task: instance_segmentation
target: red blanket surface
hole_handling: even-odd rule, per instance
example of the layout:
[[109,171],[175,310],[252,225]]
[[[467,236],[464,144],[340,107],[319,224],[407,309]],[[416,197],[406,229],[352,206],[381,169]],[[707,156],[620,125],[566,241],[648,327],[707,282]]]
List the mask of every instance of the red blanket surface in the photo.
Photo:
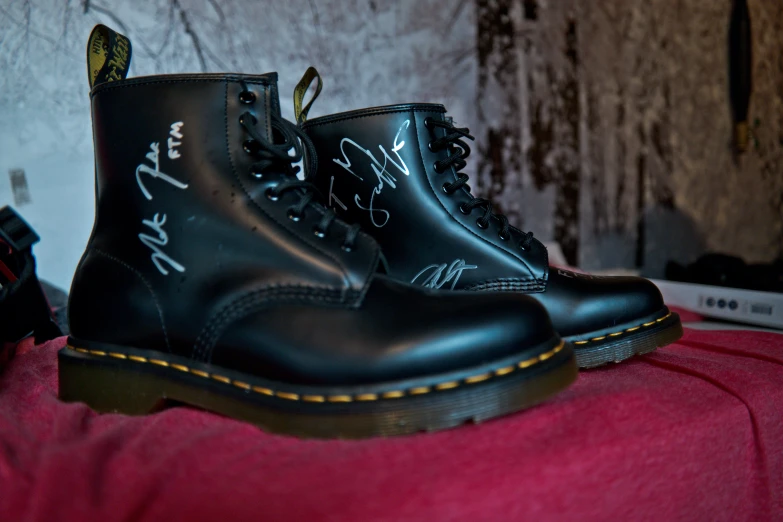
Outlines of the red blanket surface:
[[57,401],[56,351],[65,344],[62,338],[37,347],[24,343],[0,379],[0,521],[101,520],[368,521],[642,520],[735,521],[783,520],[783,336],[768,333],[688,331],[681,342],[628,362],[582,373],[577,384],[545,405],[494,421],[433,434],[359,441],[302,440],[267,434],[250,425],[187,408],[176,408],[146,417],[96,414],[81,404],[65,404]]

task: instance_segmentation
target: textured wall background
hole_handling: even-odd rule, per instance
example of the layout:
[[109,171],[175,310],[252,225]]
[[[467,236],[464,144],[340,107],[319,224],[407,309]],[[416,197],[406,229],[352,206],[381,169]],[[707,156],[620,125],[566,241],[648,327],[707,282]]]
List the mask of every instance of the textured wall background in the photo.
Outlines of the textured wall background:
[[[645,266],[649,273],[658,274],[669,257],[687,262],[706,249],[742,254],[750,261],[771,260],[783,250],[783,2],[750,1],[754,35],[754,95],[750,112],[759,146],[735,163],[730,150],[731,127],[727,97],[726,40],[730,2],[691,0],[604,0],[600,2],[509,0],[286,0],[163,0],[124,2],[117,0],[0,0],[0,180],[13,168],[25,169],[31,202],[16,206],[44,238],[36,249],[40,274],[66,287],[91,229],[93,208],[91,131],[84,55],[87,36],[94,23],[105,23],[129,36],[134,46],[131,75],[204,71],[279,72],[285,113],[292,118],[290,94],[307,65],[317,65],[326,85],[311,115],[404,101],[442,101],[460,125],[470,126],[478,139],[468,172],[477,174],[474,192],[492,196],[517,224],[545,240],[559,240],[568,258],[586,268]],[[0,182],[0,204],[15,203],[9,180]]]
[[783,1],[750,0],[749,5],[753,27],[754,87],[750,115],[758,145],[741,158],[732,157],[732,130],[728,92],[727,38],[731,1],[672,0],[583,2],[576,0],[478,0],[478,91],[480,135],[484,156],[479,168],[480,191],[492,195],[523,227],[560,242],[568,259],[589,270],[604,267],[644,267],[646,274],[660,276],[668,259],[690,262],[706,249],[741,255],[749,261],[768,261],[783,254]]

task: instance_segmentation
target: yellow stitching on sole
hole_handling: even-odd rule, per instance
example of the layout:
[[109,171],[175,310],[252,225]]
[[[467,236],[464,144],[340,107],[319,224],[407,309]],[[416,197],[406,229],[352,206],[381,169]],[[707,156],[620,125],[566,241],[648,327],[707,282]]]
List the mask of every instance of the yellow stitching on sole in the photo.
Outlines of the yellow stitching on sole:
[[594,341],[599,341],[604,339],[608,336],[609,337],[613,337],[618,336],[625,332],[632,332],[644,327],[648,327],[661,322],[669,318],[673,314],[670,311],[668,314],[660,318],[647,323],[620,331],[607,334],[603,336],[594,338],[587,340],[578,341],[574,341],[573,344],[578,345],[582,345],[587,344]]
[[484,374],[476,375],[469,377],[465,379],[465,383],[470,384],[472,384],[484,381],[488,379],[492,376],[491,373],[486,373]]
[[546,360],[558,353],[563,349],[565,345],[565,341],[561,340],[557,346],[552,349],[537,356],[522,362],[518,363],[519,368],[524,368],[529,366],[536,362]]
[[[187,366],[158,359],[148,359],[142,356],[128,355],[116,352],[106,352],[98,350],[92,350],[66,345],[69,349],[82,353],[87,353],[98,356],[109,356],[120,359],[126,359],[136,362],[153,364],[164,367],[170,367],[179,371],[188,372],[203,378],[208,378],[246,390],[252,390],[263,395],[274,396],[288,400],[303,400],[309,402],[337,402],[370,401],[378,400],[378,394],[371,393],[359,394],[354,397],[350,395],[336,395],[332,396],[312,395],[304,395],[300,398],[298,394],[272,390],[268,388],[256,386],[240,381],[233,381],[228,377],[190,368]],[[491,378],[506,375],[513,372],[517,367],[523,369],[531,366],[540,361],[548,359],[563,349],[566,344],[562,340],[557,347],[536,357],[520,362],[515,365],[500,368],[494,371],[472,376],[464,379],[465,384],[472,384],[485,381]],[[406,390],[394,390],[380,394],[383,399],[394,399],[406,396]],[[434,386],[435,390],[446,390],[455,388],[460,385],[460,381],[447,381]],[[410,388],[407,393],[411,395],[425,394],[433,391],[433,387],[427,386]],[[589,341],[578,341],[573,344],[584,344]]]
[[450,382],[446,382],[438,384],[434,387],[438,390],[443,390],[455,388],[459,386],[459,382],[455,381],[448,381]]
[[527,368],[535,364],[539,361],[538,357],[534,357],[525,361],[522,361],[517,364],[518,368],[522,369]]

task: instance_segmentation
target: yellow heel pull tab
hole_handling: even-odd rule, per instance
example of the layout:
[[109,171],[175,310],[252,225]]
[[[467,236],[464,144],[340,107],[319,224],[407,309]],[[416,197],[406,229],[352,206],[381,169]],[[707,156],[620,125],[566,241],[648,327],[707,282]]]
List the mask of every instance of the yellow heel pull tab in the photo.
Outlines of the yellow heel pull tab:
[[87,55],[88,81],[91,88],[98,84],[108,82],[125,79],[129,70],[131,55],[131,44],[128,38],[99,23],[93,29],[88,40]]
[[[313,103],[320,93],[322,89],[323,84],[321,76],[315,68],[311,66],[306,71],[294,90],[294,108],[296,120],[298,124],[305,123],[308,113]],[[302,105],[304,98],[314,79],[318,79],[314,94],[308,103],[303,107]]]

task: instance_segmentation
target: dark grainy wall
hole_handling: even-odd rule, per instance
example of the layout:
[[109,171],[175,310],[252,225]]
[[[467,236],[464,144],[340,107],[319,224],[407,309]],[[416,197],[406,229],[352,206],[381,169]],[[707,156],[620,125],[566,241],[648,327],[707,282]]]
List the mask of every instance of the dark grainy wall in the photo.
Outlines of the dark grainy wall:
[[24,168],[32,201],[20,209],[44,237],[37,250],[41,272],[66,287],[90,230],[93,200],[91,138],[84,49],[91,25],[103,22],[127,34],[134,44],[133,75],[203,71],[279,72],[284,114],[291,116],[291,90],[308,65],[317,65],[325,80],[324,92],[312,110],[313,116],[372,105],[412,101],[443,101],[458,124],[469,127],[477,138],[467,170],[475,192],[493,198],[518,226],[546,241],[558,240],[569,260],[588,269],[639,266],[658,276],[668,258],[688,262],[707,249],[739,254],[751,261],[768,261],[783,253],[783,1],[750,0],[754,45],[754,94],[750,111],[756,144],[743,158],[732,157],[727,78],[727,33],[731,2],[694,0],[399,0],[394,2],[379,0],[151,0],[143,3],[112,0],[0,0],[0,204],[14,203],[6,172]]
[[477,191],[492,196],[515,221],[546,239],[558,240],[568,260],[589,269],[608,267],[643,267],[649,275],[660,275],[667,260],[691,261],[706,249],[740,255],[751,261],[769,261],[783,253],[783,2],[749,1],[753,28],[754,86],[750,115],[755,141],[747,155],[734,157],[731,146],[732,131],[728,94],[727,36],[731,1],[674,0],[581,2],[576,0],[477,1],[478,131],[482,144]]

